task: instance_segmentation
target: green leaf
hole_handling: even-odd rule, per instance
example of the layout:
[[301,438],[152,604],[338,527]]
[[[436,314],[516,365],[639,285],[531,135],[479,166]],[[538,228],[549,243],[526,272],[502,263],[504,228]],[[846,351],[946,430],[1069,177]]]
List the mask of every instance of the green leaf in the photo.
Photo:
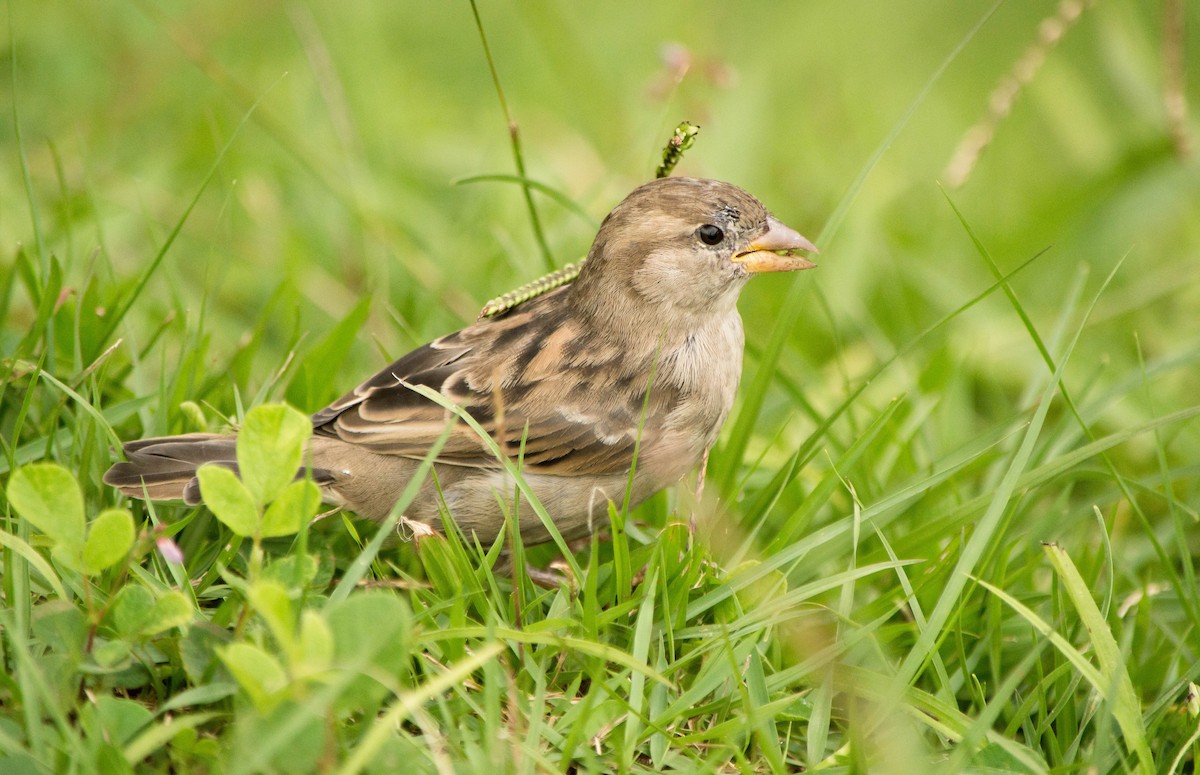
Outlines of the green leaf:
[[253,536],[257,532],[260,520],[258,508],[251,493],[232,471],[224,467],[213,465],[206,465],[199,468],[197,473],[204,502],[218,519],[237,535],[245,537]]
[[316,674],[327,670],[331,665],[334,652],[334,637],[329,625],[317,611],[307,610],[302,613],[300,621],[299,636],[293,656],[293,668],[295,673],[300,676]]
[[151,636],[175,627],[181,627],[190,623],[194,614],[193,608],[185,595],[178,591],[172,590],[163,594],[155,603],[146,622],[142,625],[142,635]]
[[260,533],[262,537],[274,537],[290,535],[298,532],[304,524],[314,516],[320,504],[321,498],[320,490],[316,484],[309,480],[298,480],[289,484],[279,497],[267,508],[262,521]]
[[118,563],[127,556],[135,538],[135,530],[132,516],[129,511],[122,509],[110,509],[103,512],[91,523],[83,549],[82,556],[84,567],[89,573],[97,573]]
[[287,405],[276,404],[259,406],[248,413],[238,436],[237,455],[241,477],[256,502],[261,505],[274,501],[295,478],[302,461],[305,441],[311,436],[312,426],[309,418]]
[[337,657],[341,662],[349,664],[368,663],[384,651],[390,656],[395,652],[401,652],[400,661],[404,660],[403,652],[408,650],[412,626],[412,615],[405,601],[388,592],[376,590],[367,590],[343,600],[330,603],[326,609],[326,615],[334,633]]
[[150,721],[153,715],[144,705],[129,699],[100,695],[91,703],[83,705],[84,708],[91,709],[103,730],[105,739],[118,745],[123,744],[130,739]]
[[293,640],[294,619],[292,605],[285,587],[278,582],[266,580],[256,580],[247,591],[247,597],[253,609],[267,624],[274,638],[286,650],[291,647]]
[[412,615],[406,603],[392,592],[381,590],[363,590],[343,600],[329,603],[323,612],[334,638],[334,657],[338,669],[346,675],[353,675],[338,699],[338,705],[345,708],[364,707],[380,702],[388,690],[370,675],[404,676],[413,637]]
[[62,566],[77,570],[82,570],[82,545],[73,543],[56,542],[51,549],[51,556]]
[[7,486],[7,498],[18,514],[64,549],[68,555],[80,551],[84,541],[85,524],[83,498],[75,477],[63,467],[52,463],[39,463],[22,467],[13,474]]
[[132,652],[132,644],[126,640],[113,640],[99,643],[93,648],[92,656],[96,664],[103,668],[113,669],[119,666],[128,667]]
[[256,646],[246,643],[235,643],[219,650],[218,655],[231,674],[246,693],[259,712],[268,712],[282,698],[275,695],[287,685],[287,677],[283,668],[277,659]]
[[122,588],[113,599],[106,620],[121,637],[131,640],[149,637],[172,628],[190,623],[194,613],[191,605],[183,594],[175,590],[167,591],[156,600],[150,591],[141,586],[131,584]]
[[53,600],[37,605],[33,610],[32,627],[35,638],[55,652],[67,654],[82,654],[87,641],[88,622],[84,613],[66,600]]
[[214,718],[219,717],[217,713],[207,712],[169,717],[145,728],[144,732],[128,744],[124,750],[125,761],[131,765],[141,764],[143,760],[187,730],[191,730],[209,722]]
[[319,563],[315,555],[305,554],[291,554],[274,561],[264,568],[260,579],[276,581],[291,590],[302,590],[314,581],[319,569]]
[[140,634],[143,626],[150,618],[155,605],[154,598],[146,588],[136,584],[127,584],[118,591],[111,601],[105,620],[119,636],[126,638],[132,638]]
[[180,660],[190,685],[199,686],[213,678],[214,672],[221,675],[213,680],[223,680],[223,672],[216,669],[217,652],[220,647],[231,642],[233,638],[232,632],[215,625],[202,616],[195,621],[177,641]]

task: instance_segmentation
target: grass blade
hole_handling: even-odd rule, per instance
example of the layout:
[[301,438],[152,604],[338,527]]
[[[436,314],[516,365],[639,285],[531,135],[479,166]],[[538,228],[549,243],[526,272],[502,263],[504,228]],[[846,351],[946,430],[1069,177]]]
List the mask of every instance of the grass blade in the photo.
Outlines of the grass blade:
[[1066,551],[1056,544],[1048,544],[1043,548],[1088,633],[1090,642],[1100,666],[1100,677],[1105,685],[1094,687],[1109,698],[1113,714],[1123,734],[1127,746],[1133,750],[1138,758],[1140,770],[1147,775],[1157,771],[1147,740],[1147,734],[1141,712],[1140,703],[1125,665],[1125,661],[1108,625],[1092,597],[1089,585],[1084,581]]

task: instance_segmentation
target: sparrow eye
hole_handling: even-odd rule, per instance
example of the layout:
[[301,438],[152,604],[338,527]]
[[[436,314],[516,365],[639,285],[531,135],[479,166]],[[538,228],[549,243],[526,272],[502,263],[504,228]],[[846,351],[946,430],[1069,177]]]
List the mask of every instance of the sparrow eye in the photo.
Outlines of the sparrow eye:
[[700,226],[697,233],[703,243],[709,245],[716,245],[723,241],[725,237],[723,230],[717,226],[712,224],[707,224]]

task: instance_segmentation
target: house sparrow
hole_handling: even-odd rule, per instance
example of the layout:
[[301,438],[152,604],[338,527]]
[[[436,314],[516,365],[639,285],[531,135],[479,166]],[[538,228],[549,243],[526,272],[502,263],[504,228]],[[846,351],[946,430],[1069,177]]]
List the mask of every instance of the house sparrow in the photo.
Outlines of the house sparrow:
[[[634,190],[605,218],[576,280],[414,350],[314,415],[307,455],[312,475],[328,501],[379,521],[387,516],[430,447],[447,426],[449,412],[407,386],[426,385],[465,409],[521,467],[522,475],[565,538],[581,537],[606,524],[607,503],[623,501],[632,466],[631,505],[680,480],[705,457],[728,415],[740,377],[744,337],[736,300],[747,280],[756,273],[806,269],[815,265],[793,251],[817,251],[810,241],[772,217],[756,197],[724,182],[680,177],[657,179]],[[512,505],[515,495],[511,479],[467,423],[458,421],[434,465],[437,483],[427,480],[404,516],[440,528],[443,507],[463,531],[490,543],[506,523],[499,501]],[[191,434],[125,443],[127,461],[114,464],[103,479],[129,496],[202,502],[196,468],[206,463],[236,467],[235,435]],[[522,538],[530,544],[551,538],[527,502],[517,510]]]

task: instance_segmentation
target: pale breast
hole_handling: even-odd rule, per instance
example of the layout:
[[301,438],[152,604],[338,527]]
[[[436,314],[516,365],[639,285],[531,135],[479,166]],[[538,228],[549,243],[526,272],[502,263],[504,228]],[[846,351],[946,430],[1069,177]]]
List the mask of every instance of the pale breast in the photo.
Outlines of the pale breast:
[[693,330],[681,343],[666,354],[663,360],[663,377],[681,390],[682,398],[678,406],[671,414],[666,424],[669,429],[692,430],[700,456],[715,440],[731,408],[741,376],[744,336],[741,317],[733,310],[730,314],[714,318],[709,324]]

